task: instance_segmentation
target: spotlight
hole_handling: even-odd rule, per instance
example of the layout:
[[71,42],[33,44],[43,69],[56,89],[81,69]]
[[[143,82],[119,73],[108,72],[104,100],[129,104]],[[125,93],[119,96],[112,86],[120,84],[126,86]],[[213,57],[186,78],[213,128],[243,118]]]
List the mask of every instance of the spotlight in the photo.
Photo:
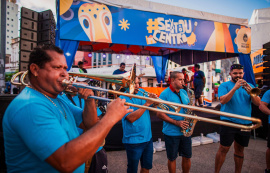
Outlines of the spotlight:
[[146,59],[147,60],[151,59],[147,56]]
[[140,59],[139,55],[138,57],[137,55],[137,59]]
[[121,57],[118,55],[115,57],[118,59]]
[[90,53],[89,52],[88,57],[92,57],[92,53]]
[[129,56],[125,57],[128,59],[129,59]]
[[106,54],[103,54],[103,58],[106,58]]

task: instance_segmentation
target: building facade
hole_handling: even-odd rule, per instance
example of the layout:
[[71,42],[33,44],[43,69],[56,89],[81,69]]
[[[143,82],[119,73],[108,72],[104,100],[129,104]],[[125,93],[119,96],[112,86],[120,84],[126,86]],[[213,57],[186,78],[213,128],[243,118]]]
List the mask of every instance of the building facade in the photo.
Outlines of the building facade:
[[12,51],[11,48],[12,39],[18,37],[18,5],[16,4],[16,0],[6,0],[6,51],[7,57],[9,54],[10,56]]

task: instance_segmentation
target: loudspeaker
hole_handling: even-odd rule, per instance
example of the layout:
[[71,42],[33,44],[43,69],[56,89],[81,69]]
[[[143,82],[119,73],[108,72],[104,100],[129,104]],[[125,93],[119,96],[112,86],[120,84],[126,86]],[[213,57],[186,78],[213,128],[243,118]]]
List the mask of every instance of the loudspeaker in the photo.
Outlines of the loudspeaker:
[[32,21],[25,18],[21,18],[22,22],[21,20],[21,28],[23,28],[34,31],[37,31],[38,27],[38,22],[36,21]]
[[31,31],[25,29],[21,29],[21,39],[27,40],[35,42],[37,41],[37,32]]
[[263,62],[263,67],[268,67],[264,69],[263,68],[263,73],[265,73],[261,76],[263,76],[263,85],[265,85],[270,86],[270,67],[269,69],[270,65],[270,42],[266,43],[263,46],[263,47],[265,50],[264,49],[263,53],[265,56],[263,57],[264,63]]
[[55,30],[56,26],[52,11],[50,10],[45,11],[41,12],[36,12],[32,10],[22,7],[21,10],[21,19],[20,40],[20,50],[19,65],[20,71],[23,71],[28,70],[28,65],[30,52],[38,45],[51,44],[55,44]]
[[21,10],[21,19],[26,19],[24,18],[29,19],[33,21],[37,21],[36,22],[38,21],[38,16],[39,18],[38,13],[38,12],[32,10],[22,7]]
[[35,42],[28,41],[24,40],[20,40],[21,45],[20,50],[28,51],[32,51],[37,45],[37,43]]
[[2,122],[5,111],[10,103],[17,95],[9,94],[7,95],[0,95],[0,106],[1,104],[0,109],[0,166],[1,164],[0,168],[0,172],[2,173],[7,172],[7,170],[5,162],[4,144],[3,133]]

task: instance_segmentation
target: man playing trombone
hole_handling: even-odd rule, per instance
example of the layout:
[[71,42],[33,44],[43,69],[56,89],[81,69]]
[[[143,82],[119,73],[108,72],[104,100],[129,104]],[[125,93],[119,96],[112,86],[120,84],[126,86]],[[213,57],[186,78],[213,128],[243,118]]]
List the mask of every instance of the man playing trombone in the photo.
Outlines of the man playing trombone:
[[[93,95],[93,91],[89,89],[81,88],[77,91],[85,101],[85,106],[84,110],[67,103],[59,94],[65,89],[62,83],[63,79],[68,79],[67,66],[65,57],[62,50],[54,45],[49,46],[44,46],[40,48],[36,48],[31,52],[28,69],[29,73],[30,85],[23,90],[10,104],[5,113],[3,120],[4,141],[7,167],[8,172],[84,172],[84,163],[93,156],[98,148],[103,142],[106,136],[115,123],[116,123],[126,114],[133,110],[128,110],[124,104],[125,100],[118,99],[109,104],[104,118],[97,123],[97,114],[94,100],[87,98]],[[80,137],[76,126],[78,126],[86,131]]]
[[[126,151],[128,164],[127,167],[127,173],[137,173],[138,165],[140,160],[141,166],[141,173],[148,173],[152,167],[153,153],[153,144],[151,128],[151,121],[149,111],[145,109],[134,107],[131,108],[135,111],[126,114],[122,120],[123,133],[123,137],[122,141],[125,147]],[[124,96],[119,97],[125,99],[127,103],[131,103],[139,105],[149,106],[153,104],[153,102],[148,100],[147,101],[140,99],[136,98],[132,98]],[[143,90],[139,88],[139,80],[137,76],[135,79],[135,85],[134,94],[136,95],[143,96]],[[151,98],[156,98],[156,95],[150,93],[149,96]]]
[[[220,111],[251,117],[251,103],[256,105],[260,105],[260,98],[256,95],[251,93],[252,85],[247,83],[243,78],[244,74],[243,68],[245,68],[240,64],[233,64],[230,69],[231,80],[227,82],[222,83],[219,87],[218,92],[218,96],[220,99],[221,107]],[[215,171],[216,173],[220,172],[220,170],[225,160],[227,152],[234,141],[234,150],[235,172],[240,173],[242,168],[244,157],[244,147],[248,146],[250,136],[250,132],[244,131],[234,128],[225,126],[221,126],[220,137],[220,146],[218,151],[216,155],[215,164]],[[234,123],[247,125],[251,124],[251,121],[228,117],[222,116],[219,118],[224,121],[232,122]]]
[[[177,155],[182,156],[182,165],[183,173],[188,173],[190,169],[191,165],[190,159],[192,155],[192,148],[191,137],[185,137],[181,131],[181,129],[187,129],[189,125],[188,121],[184,121],[184,118],[180,116],[176,116],[158,112],[157,116],[163,120],[163,129],[162,131],[164,134],[165,143],[168,161],[168,169],[170,173],[176,173],[176,161]],[[187,93],[183,88],[184,82],[184,74],[179,72],[175,71],[171,75],[171,82],[170,86],[161,93],[160,98],[162,100],[174,102],[187,105],[189,103],[189,99]],[[183,107],[180,111],[180,113],[185,113],[185,109]],[[175,111],[174,110],[169,106],[171,111]]]

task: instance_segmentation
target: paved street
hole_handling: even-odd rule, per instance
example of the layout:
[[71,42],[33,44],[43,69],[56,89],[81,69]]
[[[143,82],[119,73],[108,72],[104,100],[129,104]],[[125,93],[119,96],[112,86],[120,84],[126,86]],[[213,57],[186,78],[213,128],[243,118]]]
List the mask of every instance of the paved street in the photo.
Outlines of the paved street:
[[[243,166],[242,173],[263,173],[266,166],[265,161],[265,152],[267,147],[267,141],[257,138],[256,140],[252,139],[250,140],[249,147],[245,149],[245,158]],[[214,169],[215,155],[219,147],[219,143],[212,143],[214,144],[201,145],[193,148],[193,156],[191,160],[191,173],[213,173]],[[122,173],[126,172],[127,166],[126,154],[125,151],[107,151],[108,159],[108,168],[109,172],[114,173]],[[164,173],[168,172],[167,167],[167,163],[166,150],[161,152],[156,152],[153,157],[153,168],[150,172],[160,173]],[[221,173],[229,173],[234,172],[233,147],[232,147],[227,155],[226,160],[221,170]],[[180,173],[181,167],[181,158],[177,157],[177,172]]]

